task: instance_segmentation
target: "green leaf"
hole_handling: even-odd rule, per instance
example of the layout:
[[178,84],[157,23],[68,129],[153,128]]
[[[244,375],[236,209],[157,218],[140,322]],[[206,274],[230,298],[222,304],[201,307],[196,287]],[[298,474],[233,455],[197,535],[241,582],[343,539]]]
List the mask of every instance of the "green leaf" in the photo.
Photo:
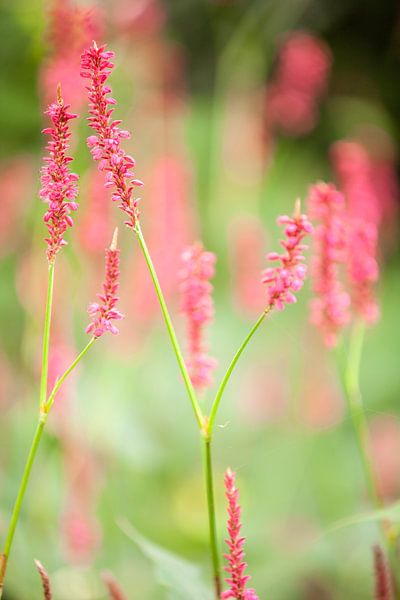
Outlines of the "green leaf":
[[118,520],[118,525],[128,538],[137,544],[145,555],[153,562],[157,581],[168,591],[167,599],[170,600],[209,600],[213,599],[213,595],[210,587],[203,582],[201,571],[199,567],[144,538],[132,525],[129,521],[125,519]]

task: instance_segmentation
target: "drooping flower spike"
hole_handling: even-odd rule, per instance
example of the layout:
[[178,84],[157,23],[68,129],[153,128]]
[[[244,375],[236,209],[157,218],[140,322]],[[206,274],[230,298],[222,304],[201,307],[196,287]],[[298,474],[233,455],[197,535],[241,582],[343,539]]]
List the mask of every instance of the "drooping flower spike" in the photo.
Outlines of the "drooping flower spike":
[[182,266],[179,276],[180,280],[180,290],[182,294],[182,301],[181,310],[186,315],[189,359],[188,366],[190,377],[195,388],[201,391],[212,384],[211,375],[217,364],[214,358],[207,355],[204,343],[204,327],[212,320],[214,313],[214,307],[211,293],[213,288],[210,279],[214,278],[216,257],[213,253],[206,251],[199,242],[185,249],[181,256]]
[[46,112],[55,126],[43,129],[42,133],[52,136],[46,147],[50,156],[44,158],[45,164],[41,170],[41,187],[39,195],[50,206],[44,216],[49,235],[46,239],[47,245],[47,257],[49,263],[53,263],[60,248],[68,243],[64,239],[64,232],[74,224],[69,212],[77,210],[78,205],[75,201],[78,191],[77,185],[78,175],[69,171],[69,164],[73,159],[65,154],[69,146],[68,141],[70,137],[69,122],[78,115],[68,112],[70,104],[64,104],[59,85],[57,92],[57,102],[50,105]]
[[81,76],[91,83],[87,86],[89,102],[89,124],[97,133],[86,140],[93,157],[98,163],[99,170],[106,172],[106,187],[113,188],[112,198],[127,216],[125,223],[129,228],[135,229],[139,216],[138,199],[133,196],[135,187],[142,186],[143,182],[135,178],[132,170],[135,166],[135,160],[122,149],[120,144],[121,140],[130,138],[130,133],[119,128],[121,121],[112,119],[113,107],[116,103],[115,99],[109,96],[111,88],[105,84],[114,66],[111,61],[114,56],[113,52],[105,50],[105,46],[98,47],[94,41],[92,47],[83,52],[81,62]]
[[122,319],[123,315],[116,309],[116,305],[119,299],[117,295],[119,284],[119,277],[120,273],[119,268],[119,256],[120,252],[117,246],[117,237],[118,231],[116,227],[110,247],[106,249],[105,268],[105,281],[103,284],[103,292],[97,296],[101,302],[96,302],[89,305],[88,311],[93,321],[86,327],[86,333],[90,333],[96,338],[101,337],[104,333],[108,331],[115,335],[119,333],[118,328],[114,325],[113,321]]
[[280,242],[285,251],[283,254],[272,252],[267,255],[268,260],[281,263],[279,266],[267,268],[262,274],[262,282],[266,284],[267,288],[267,307],[279,310],[283,310],[286,304],[291,304],[296,302],[296,298],[295,293],[301,289],[303,285],[306,273],[306,268],[304,261],[303,251],[308,247],[302,243],[303,238],[313,230],[312,226],[305,214],[301,214],[300,209],[300,200],[296,202],[294,213],[292,217],[286,216],[282,216],[278,218],[277,223],[281,225],[285,225],[285,233],[286,239]]
[[228,562],[228,566],[224,569],[230,574],[226,581],[229,586],[229,590],[225,591],[221,594],[221,600],[226,600],[230,599],[239,600],[259,600],[257,595],[254,589],[245,587],[250,576],[244,574],[247,565],[244,561],[244,550],[243,550],[245,538],[241,536],[240,532],[241,528],[241,509],[239,503],[239,492],[236,486],[236,475],[229,467],[225,474],[225,482],[226,496],[228,503],[228,515],[227,528],[229,537],[226,541],[229,551],[224,555]]
[[312,266],[313,289],[315,296],[311,303],[311,320],[321,331],[327,346],[332,347],[336,344],[338,335],[341,330],[348,322],[350,317],[349,312],[350,298],[339,279],[339,266],[346,262],[347,255],[346,232],[345,220],[346,216],[345,207],[345,200],[343,194],[336,189],[334,185],[320,182],[310,188],[308,203],[310,217],[318,222],[314,234],[314,241],[315,251]]

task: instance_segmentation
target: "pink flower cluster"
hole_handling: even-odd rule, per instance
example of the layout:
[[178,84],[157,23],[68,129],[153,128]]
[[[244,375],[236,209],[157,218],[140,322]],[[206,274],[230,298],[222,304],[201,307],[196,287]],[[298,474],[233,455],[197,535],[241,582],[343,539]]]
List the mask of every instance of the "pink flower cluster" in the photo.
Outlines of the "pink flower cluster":
[[306,267],[304,264],[304,257],[302,252],[308,247],[301,243],[306,234],[312,233],[312,226],[306,215],[300,213],[300,206],[297,202],[293,217],[286,216],[282,216],[277,219],[278,224],[285,225],[285,231],[286,239],[281,241],[281,244],[285,250],[284,254],[279,254],[273,251],[267,255],[268,260],[281,262],[280,266],[267,268],[262,275],[262,282],[267,285],[267,306],[279,310],[283,310],[285,304],[291,304],[296,302],[296,298],[295,293],[301,289],[303,285],[306,273]]
[[348,210],[348,275],[351,285],[352,303],[357,314],[368,323],[373,324],[379,317],[379,308],[375,299],[374,286],[379,276],[379,270],[377,261],[378,227],[381,221],[381,213],[380,204],[373,185],[368,155],[362,146],[356,142],[342,141],[335,144],[332,150],[332,155],[335,168],[347,202]]
[[331,347],[336,344],[338,332],[349,322],[349,312],[350,298],[340,282],[338,268],[340,264],[346,262],[345,198],[333,185],[321,182],[311,187],[308,200],[309,216],[319,222],[314,232],[315,252],[312,266],[313,288],[315,296],[311,304],[311,320],[322,332],[326,344]]
[[123,315],[115,308],[118,301],[117,293],[119,285],[119,263],[120,261],[119,256],[120,252],[117,246],[117,230],[116,228],[111,246],[106,250],[105,271],[105,281],[103,285],[103,293],[97,295],[101,303],[96,302],[89,305],[88,311],[93,320],[86,329],[86,333],[90,333],[97,338],[101,336],[108,331],[115,335],[119,333],[119,331],[112,321],[123,319]]
[[185,249],[181,256],[183,265],[179,274],[180,282],[180,290],[182,294],[182,304],[181,308],[187,319],[189,355],[188,367],[191,380],[196,389],[202,390],[212,384],[211,375],[216,366],[216,360],[207,355],[203,339],[204,326],[213,319],[214,309],[211,293],[213,288],[210,279],[214,278],[216,257],[213,253],[205,251],[199,242]]
[[44,216],[44,220],[48,229],[49,235],[46,239],[47,245],[47,256],[49,263],[54,262],[55,258],[61,247],[67,243],[64,239],[64,234],[68,226],[74,225],[69,212],[77,210],[78,204],[74,201],[78,192],[77,184],[78,176],[69,171],[69,163],[73,160],[65,154],[69,146],[68,142],[70,135],[68,122],[78,116],[67,111],[70,105],[65,105],[58,89],[58,103],[51,104],[46,112],[52,121],[55,127],[46,128],[41,132],[52,136],[46,147],[50,155],[44,158],[45,164],[41,171],[41,186],[39,196],[50,205]]
[[250,576],[244,574],[247,565],[244,561],[244,551],[243,549],[245,538],[240,535],[241,525],[241,509],[239,505],[239,492],[235,484],[236,474],[228,468],[225,474],[225,482],[226,496],[228,503],[228,519],[227,526],[229,538],[226,541],[229,551],[225,556],[229,564],[225,569],[231,576],[225,580],[231,588],[221,594],[221,600],[235,599],[236,600],[258,600],[258,596],[253,588],[246,589],[246,584]]
[[135,160],[122,149],[120,145],[121,139],[129,139],[130,133],[119,128],[121,120],[112,120],[113,109],[109,106],[116,105],[116,100],[109,96],[112,89],[105,84],[114,66],[111,61],[114,56],[113,52],[105,50],[105,46],[98,47],[94,42],[92,47],[84,51],[81,62],[81,76],[91,81],[87,88],[89,100],[89,119],[90,126],[99,134],[88,137],[87,143],[95,160],[99,162],[99,170],[106,172],[106,187],[114,189],[112,200],[118,202],[120,207],[127,215],[126,226],[135,229],[139,216],[138,199],[133,198],[133,192],[136,186],[142,186],[143,182],[137,179],[132,179],[134,175],[132,170],[135,166]]
[[317,104],[326,88],[331,62],[331,54],[327,46],[319,39],[307,33],[299,31],[292,34],[285,42],[280,50],[278,66],[274,80],[269,86],[267,92],[267,117],[273,129],[277,128],[290,135],[303,135],[313,129],[317,120]]

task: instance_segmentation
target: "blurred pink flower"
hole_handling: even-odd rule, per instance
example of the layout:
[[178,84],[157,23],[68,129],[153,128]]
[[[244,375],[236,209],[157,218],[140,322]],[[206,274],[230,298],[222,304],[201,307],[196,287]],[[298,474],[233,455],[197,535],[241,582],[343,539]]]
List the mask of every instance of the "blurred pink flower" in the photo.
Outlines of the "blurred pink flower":
[[348,268],[348,275],[351,287],[352,304],[356,313],[369,324],[375,323],[379,316],[379,308],[375,298],[374,285],[379,277],[379,269],[377,259],[378,235],[378,227],[382,219],[382,213],[373,183],[369,158],[366,151],[359,143],[350,141],[341,141],[334,144],[332,148],[332,160],[347,202],[348,220],[348,254],[347,258]]
[[256,217],[244,216],[235,221],[231,229],[230,241],[231,249],[231,266],[233,273],[234,299],[237,306],[241,311],[244,311],[251,315],[259,313],[264,308],[264,300],[261,293],[262,287],[259,276],[259,273],[262,267],[262,259],[265,242],[265,237],[264,228],[260,220]]
[[51,139],[46,146],[50,156],[44,158],[45,163],[41,171],[41,188],[39,194],[42,199],[48,203],[49,207],[43,218],[49,231],[49,236],[46,240],[48,246],[47,251],[47,257],[50,264],[54,261],[59,250],[67,243],[63,238],[68,226],[72,227],[73,222],[69,212],[77,210],[78,204],[74,201],[78,192],[77,184],[78,176],[69,171],[69,164],[72,159],[66,155],[69,144],[70,135],[68,122],[78,116],[68,112],[69,104],[65,105],[59,87],[57,103],[51,104],[46,112],[52,120],[54,127],[44,129],[43,133],[50,135]]
[[88,137],[87,143],[94,159],[99,162],[98,169],[106,172],[106,188],[115,188],[111,199],[119,203],[119,207],[129,217],[125,223],[128,227],[134,229],[139,217],[138,199],[133,198],[134,187],[144,185],[140,180],[131,178],[134,176],[132,170],[135,166],[135,160],[122,149],[120,145],[121,139],[127,139],[131,136],[129,132],[118,127],[121,121],[112,119],[113,108],[109,108],[117,103],[109,94],[112,89],[104,84],[107,80],[114,65],[111,60],[114,56],[114,52],[106,51],[105,46],[97,47],[94,41],[93,46],[83,52],[81,62],[81,76],[91,81],[88,85],[88,93],[90,110],[89,125],[99,134]]
[[395,500],[400,495],[400,423],[398,417],[388,415],[374,418],[370,422],[370,431],[372,462],[379,493],[381,497],[389,501]]
[[69,0],[52,0],[48,17],[47,36],[50,47],[50,56],[41,69],[40,82],[42,93],[46,103],[59,82],[61,82],[64,92],[74,106],[79,108],[84,100],[86,95],[84,83],[79,75],[80,55],[84,48],[94,39],[102,37],[104,28],[102,14],[98,7],[92,6],[80,6]]
[[138,0],[134,3],[129,0],[120,0],[117,4],[118,9],[114,13],[114,21],[116,26],[120,32],[130,37],[144,37],[147,41],[150,36],[157,36],[163,28],[166,20],[165,7],[159,0]]
[[385,555],[380,546],[376,545],[373,548],[375,581],[374,600],[394,600],[392,589],[392,579],[389,566]]
[[321,182],[311,187],[309,192],[308,205],[310,218],[316,220],[318,224],[314,232],[314,256],[312,266],[313,288],[315,296],[311,303],[311,320],[321,331],[327,346],[331,347],[337,344],[337,337],[341,330],[348,322],[350,317],[349,313],[350,297],[343,287],[339,279],[338,266],[346,261],[346,233],[345,224],[346,220],[344,196],[336,189],[334,185]]
[[83,217],[81,217],[78,229],[80,244],[87,253],[95,255],[102,251],[107,244],[109,236],[109,232],[112,227],[111,222],[111,208],[108,191],[105,187],[102,175],[94,168],[89,171],[85,186],[82,190],[82,196],[85,197],[85,204]]
[[114,233],[114,236],[110,247],[106,249],[105,270],[105,281],[103,284],[103,292],[97,295],[101,303],[96,302],[89,305],[88,311],[93,321],[86,327],[86,333],[90,333],[96,338],[101,337],[104,333],[108,331],[115,335],[119,333],[118,329],[113,323],[113,321],[122,319],[123,315],[116,309],[116,305],[119,299],[117,295],[119,284],[119,277],[120,273],[119,268],[119,256],[120,252],[117,246],[117,228]]
[[31,159],[27,156],[21,155],[0,163],[0,196],[1,200],[0,223],[0,253],[7,253],[15,247],[23,222],[23,215],[32,194],[33,184],[35,180],[34,171]]
[[317,106],[320,98],[326,89],[331,63],[331,52],[325,43],[317,37],[302,31],[298,31],[290,34],[284,42],[279,52],[278,65],[273,79],[267,90],[267,118],[269,125],[272,129],[280,129],[285,133],[293,136],[306,134],[313,129],[317,121]]
[[[190,174],[186,161],[180,155],[164,154],[150,167],[148,190],[147,213],[150,217],[146,222],[146,240],[159,276],[160,283],[165,296],[172,302],[177,299],[176,294],[176,268],[180,261],[182,250],[196,235],[196,229],[194,221],[193,207],[190,202],[191,194],[191,187]],[[129,295],[132,297],[134,314],[139,315],[141,324],[158,312],[159,305],[148,270],[143,260],[139,260],[135,257]]]
[[242,526],[241,521],[241,509],[239,503],[239,492],[235,485],[236,474],[228,468],[225,474],[225,482],[226,496],[228,503],[228,515],[227,528],[229,537],[226,541],[229,551],[224,555],[228,562],[228,566],[224,569],[230,574],[226,581],[229,586],[229,590],[225,591],[221,594],[221,599],[225,600],[229,599],[242,600],[258,600],[255,590],[251,588],[246,589],[247,582],[250,577],[244,574],[247,565],[244,561],[244,551],[243,549],[245,538],[241,536],[240,531]]
[[216,366],[216,361],[207,355],[203,339],[204,326],[212,321],[214,309],[211,293],[213,288],[209,280],[214,277],[216,257],[213,253],[205,251],[199,242],[185,249],[182,255],[182,267],[179,273],[180,289],[182,296],[181,310],[186,315],[187,323],[188,350],[189,356],[188,364],[189,372],[193,385],[200,391],[212,384],[211,374]]
[[62,515],[61,526],[63,537],[63,545],[67,559],[76,563],[89,563],[98,549],[101,537],[101,530],[94,516],[94,507],[101,481],[101,473],[98,463],[80,438],[71,435],[71,427],[62,430],[61,444],[64,467],[65,485],[66,489],[65,508]]
[[300,214],[300,207],[297,202],[293,217],[285,216],[278,217],[277,223],[285,226],[285,231],[286,239],[281,241],[281,244],[285,250],[285,253],[280,255],[276,252],[272,252],[267,255],[268,260],[281,262],[280,266],[268,268],[262,272],[262,282],[266,284],[267,294],[267,306],[279,310],[283,310],[285,305],[296,302],[296,298],[295,293],[302,288],[306,274],[306,266],[303,264],[305,259],[301,252],[308,247],[301,243],[304,237],[308,234],[312,232],[312,226],[305,214]]

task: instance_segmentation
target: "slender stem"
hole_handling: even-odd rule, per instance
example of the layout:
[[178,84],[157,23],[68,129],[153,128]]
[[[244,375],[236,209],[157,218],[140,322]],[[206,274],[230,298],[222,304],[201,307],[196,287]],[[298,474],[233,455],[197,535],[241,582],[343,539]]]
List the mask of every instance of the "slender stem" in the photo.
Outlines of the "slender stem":
[[223,378],[219,387],[214,401],[212,407],[208,424],[208,433],[210,437],[215,423],[215,420],[222,396],[226,386],[237,363],[239,359],[249,342],[264,320],[271,309],[268,306],[260,316],[252,328],[243,341],[233,358]]
[[371,502],[376,509],[382,508],[382,501],[378,493],[369,455],[369,438],[368,427],[363,405],[361,393],[359,385],[359,375],[362,351],[365,329],[364,325],[360,320],[354,324],[351,334],[347,363],[344,381],[345,381],[346,393],[349,409],[353,424],[365,477]]
[[54,402],[55,397],[59,389],[64,381],[85,355],[97,339],[96,337],[92,337],[88,343],[67,369],[57,381],[47,401],[44,405],[44,413],[48,414]]
[[161,308],[167,328],[176,357],[195,415],[200,430],[203,430],[204,424],[204,416],[200,406],[186,366],[172,322],[161,288],[154,265],[141,230],[139,223],[138,223],[135,230],[141,248],[154,285]]
[[[359,381],[361,359],[365,332],[365,324],[360,320],[355,322],[351,334],[346,368],[344,376],[344,384],[347,402],[352,420],[369,496],[373,506],[378,510],[383,509],[383,503],[378,491],[375,477],[370,458],[370,440],[367,419],[365,414]],[[390,523],[386,521],[380,521],[380,528],[387,547],[388,556],[392,569],[394,591],[396,600],[400,598],[400,586],[395,548],[397,543],[397,536],[392,530]]]
[[46,415],[42,415],[38,422],[34,437],[30,449],[17,496],[14,506],[7,534],[4,545],[3,551],[0,562],[0,599],[2,596],[3,587],[6,570],[7,562],[10,552],[23,501],[27,486],[32,467],[37,451],[38,447],[47,418]]
[[204,448],[204,469],[206,488],[209,525],[209,535],[213,576],[216,598],[220,600],[222,589],[220,570],[219,553],[217,539],[214,492],[211,448],[211,439],[205,437],[203,438]]
[[49,264],[48,271],[48,280],[44,328],[42,352],[42,366],[41,370],[40,393],[39,400],[41,409],[43,407],[46,400],[47,394],[48,364],[50,333],[51,322],[52,306],[54,283],[54,275],[55,263],[53,262]]

